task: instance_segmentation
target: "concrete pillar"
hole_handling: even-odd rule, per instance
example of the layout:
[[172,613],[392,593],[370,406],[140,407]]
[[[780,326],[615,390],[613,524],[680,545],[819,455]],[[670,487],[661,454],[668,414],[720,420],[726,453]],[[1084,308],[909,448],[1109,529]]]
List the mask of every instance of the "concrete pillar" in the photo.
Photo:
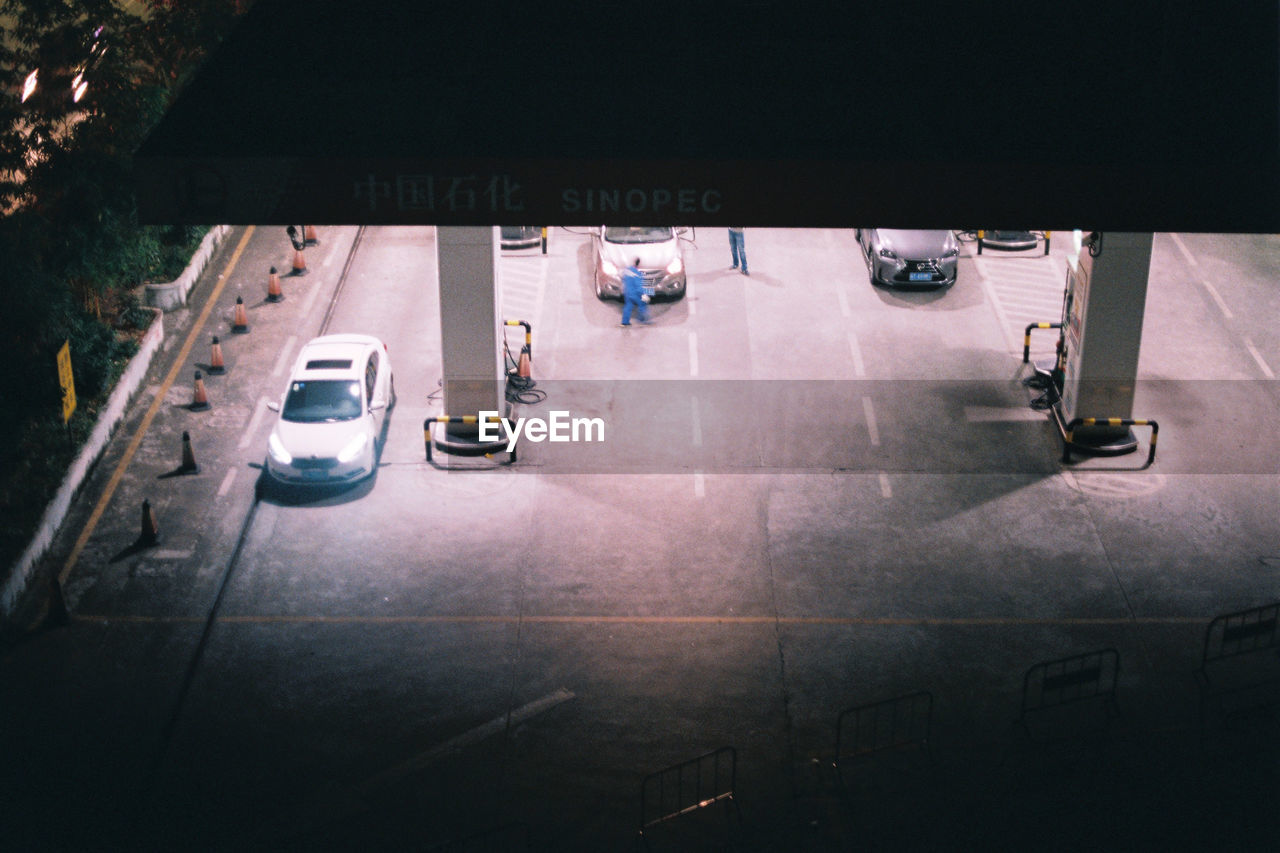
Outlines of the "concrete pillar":
[[[496,411],[505,416],[505,382],[501,344],[501,319],[498,315],[498,241],[493,226],[437,226],[437,238],[443,385],[443,413],[452,417],[473,416],[482,411]],[[450,423],[447,430],[450,436],[476,436],[476,426]]]
[[[1064,321],[1066,353],[1063,378],[1062,413],[1066,422],[1074,418],[1133,418],[1133,405],[1153,239],[1152,233],[1098,233],[1092,246],[1085,245],[1069,259],[1073,281],[1069,306]],[[1134,449],[1136,442],[1129,427],[1094,426],[1076,428],[1073,444],[1093,447],[1100,453],[1119,453]]]

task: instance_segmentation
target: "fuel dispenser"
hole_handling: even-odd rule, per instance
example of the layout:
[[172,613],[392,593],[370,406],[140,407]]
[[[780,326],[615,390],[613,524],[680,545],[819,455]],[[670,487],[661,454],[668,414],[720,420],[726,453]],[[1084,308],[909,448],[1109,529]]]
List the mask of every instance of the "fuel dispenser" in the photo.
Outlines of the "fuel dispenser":
[[1137,440],[1130,428],[1152,242],[1151,233],[1107,233],[1076,231],[1068,259],[1060,337],[1056,362],[1047,379],[1052,385],[1050,409],[1065,439],[1074,450],[1099,455],[1118,455],[1136,450]]

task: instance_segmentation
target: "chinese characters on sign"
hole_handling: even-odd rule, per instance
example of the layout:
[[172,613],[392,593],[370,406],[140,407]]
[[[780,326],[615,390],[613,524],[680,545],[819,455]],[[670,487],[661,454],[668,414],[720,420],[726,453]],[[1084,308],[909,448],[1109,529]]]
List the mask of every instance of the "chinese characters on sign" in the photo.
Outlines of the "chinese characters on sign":
[[354,200],[368,205],[368,211],[373,212],[391,207],[399,211],[418,211],[452,213],[519,213],[525,209],[521,193],[522,187],[507,174],[486,176],[476,175],[443,176],[428,174],[396,174],[393,179],[386,179],[371,173],[354,183]]
[[559,187],[554,196],[526,198],[525,186],[508,173],[446,175],[421,173],[398,173],[388,176],[371,172],[353,182],[353,199],[364,213],[412,212],[447,215],[454,214],[498,215],[525,213],[527,200],[540,209],[553,202],[562,214],[599,213],[618,213],[685,216],[722,213],[724,199],[720,190],[707,187],[675,186],[639,187]]

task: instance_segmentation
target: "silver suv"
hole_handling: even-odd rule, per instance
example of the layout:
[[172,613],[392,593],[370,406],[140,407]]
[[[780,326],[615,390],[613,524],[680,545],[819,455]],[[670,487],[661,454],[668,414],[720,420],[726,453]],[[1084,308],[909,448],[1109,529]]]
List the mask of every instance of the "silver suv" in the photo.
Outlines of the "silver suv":
[[687,279],[683,255],[684,233],[688,230],[664,226],[646,226],[624,227],[601,226],[593,235],[595,261],[594,284],[597,297],[601,299],[622,299],[622,272],[639,257],[639,268],[644,277],[645,285],[655,296],[679,298],[685,294]]

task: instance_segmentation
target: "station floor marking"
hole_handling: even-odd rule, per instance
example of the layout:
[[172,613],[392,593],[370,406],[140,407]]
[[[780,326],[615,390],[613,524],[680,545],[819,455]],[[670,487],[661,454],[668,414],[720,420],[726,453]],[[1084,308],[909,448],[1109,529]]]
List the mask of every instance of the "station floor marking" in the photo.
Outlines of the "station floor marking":
[[1244,341],[1246,347],[1264,374],[1268,379],[1274,379],[1275,375],[1270,367],[1266,362],[1252,341],[1246,337]]
[[[1205,625],[1214,616],[1130,617],[864,617],[700,615],[694,616],[566,615],[415,615],[393,616],[253,615],[226,615],[218,617],[217,622],[230,625],[378,625],[487,624],[533,625],[545,624],[732,625],[763,625],[905,627],[1071,627],[1141,625]],[[208,616],[163,616],[86,614],[74,613],[71,618],[78,622],[134,624],[203,624]]]
[[700,498],[705,497],[705,478],[702,472],[698,471],[695,471],[693,477],[694,493],[695,497]]
[[878,474],[882,496],[886,499],[892,499],[892,487],[887,473],[882,472]]
[[694,377],[698,375],[697,333],[691,331],[688,335],[689,356],[690,364],[690,375]]
[[1197,269],[1199,265],[1194,255],[1190,252],[1177,233],[1170,232],[1170,236],[1174,241],[1176,246],[1182,254],[1190,266]]
[[866,371],[860,346],[857,337],[854,332],[849,331],[847,337],[851,353],[855,375],[858,377],[865,377]]
[[318,298],[322,288],[318,287],[313,287],[304,301],[299,318],[299,325],[306,322],[312,315],[313,308]]
[[238,449],[241,450],[247,449],[252,442],[255,433],[262,418],[267,410],[268,399],[265,397],[260,397],[253,413],[244,431],[238,444]]
[[1221,311],[1225,318],[1230,319],[1234,316],[1221,295],[1217,290],[1207,279],[1201,278],[1200,283],[1208,292]]
[[[280,352],[271,374],[274,377],[279,377],[282,373],[289,359],[291,353],[297,342],[297,335],[291,335],[286,341]],[[307,316],[304,312],[304,316]]]
[[[1206,290],[1222,312],[1225,318],[1230,319],[1233,315],[1218,290],[1201,274],[1197,279]],[[1170,232],[1171,237],[1190,266],[1198,270],[1199,265],[1195,258],[1177,234]]]
[[564,688],[560,688],[552,693],[510,711],[432,748],[416,755],[373,776],[356,787],[361,795],[368,795],[427,767],[439,758],[454,753],[504,731],[575,697],[574,693]]
[[970,423],[991,422],[1004,422],[1043,421],[1047,416],[1045,412],[1033,410],[1029,406],[1007,407],[979,406],[964,406],[965,420]]
[[191,350],[255,230],[255,226],[249,225],[246,230],[209,296],[204,307],[189,331],[183,345],[113,473],[59,573],[58,582],[64,585],[95,529],[142,441],[179,372],[185,368]]
[[228,493],[237,475],[238,468],[232,466],[224,477],[217,491],[217,498],[223,498]]
[[880,446],[880,438],[874,408],[870,397],[863,396],[862,401],[869,436],[869,440],[872,446]]

